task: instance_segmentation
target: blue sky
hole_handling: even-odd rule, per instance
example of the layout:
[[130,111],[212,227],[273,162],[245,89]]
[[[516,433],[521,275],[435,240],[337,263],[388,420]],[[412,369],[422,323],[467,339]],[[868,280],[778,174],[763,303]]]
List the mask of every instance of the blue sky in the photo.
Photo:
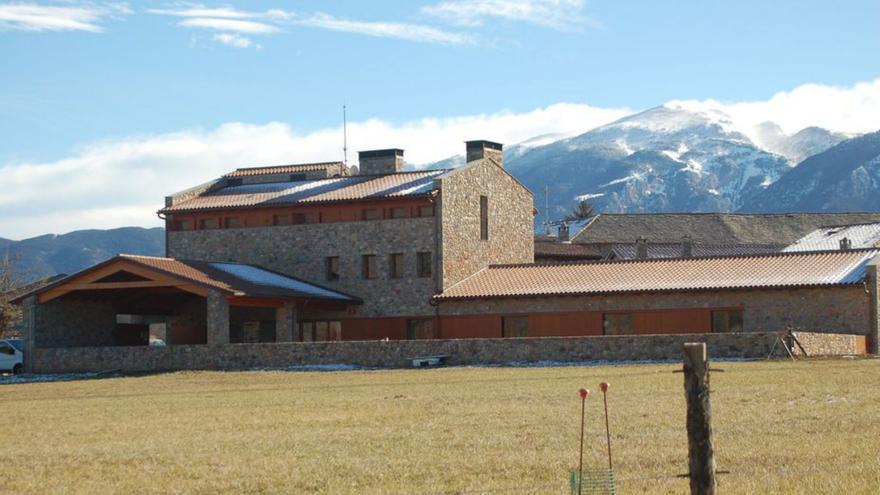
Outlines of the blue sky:
[[[187,3],[151,1],[122,3],[62,1],[58,2],[0,2],[0,166],[16,179],[22,192],[0,202],[0,209],[22,213],[47,186],[57,188],[67,207],[82,211],[73,221],[48,204],[37,207],[40,226],[0,220],[0,237],[19,238],[37,233],[126,224],[155,225],[152,207],[176,188],[207,180],[220,170],[271,160],[288,162],[341,158],[337,136],[343,102],[348,104],[355,149],[405,145],[412,160],[425,162],[461,151],[450,147],[466,138],[523,139],[542,132],[582,131],[634,111],[675,100],[714,100],[729,105],[771,101],[780,92],[791,95],[816,85],[858,106],[859,98],[873,97],[880,75],[880,1],[709,1],[456,0],[363,2],[268,1]],[[111,199],[86,205],[88,194],[58,185],[56,171],[72,168],[94,174]],[[773,120],[791,118],[787,130],[814,122],[829,109],[817,107],[801,120],[790,117],[785,106],[775,105]],[[149,184],[142,197],[119,191],[118,179],[134,174]],[[839,117],[841,130],[860,131],[871,127],[870,116],[859,115],[849,121]],[[164,160],[167,153],[152,153],[158,145],[185,151],[150,170],[149,160]],[[166,171],[187,169],[171,181]]]

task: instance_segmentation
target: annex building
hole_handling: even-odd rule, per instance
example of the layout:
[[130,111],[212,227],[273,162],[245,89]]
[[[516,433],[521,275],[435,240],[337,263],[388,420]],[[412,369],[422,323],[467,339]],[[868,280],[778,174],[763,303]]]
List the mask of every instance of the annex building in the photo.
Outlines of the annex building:
[[[853,336],[862,348],[876,346],[878,322],[877,247],[853,248],[848,244],[820,251],[777,252],[791,239],[762,242],[780,249],[741,253],[632,258],[622,246],[602,246],[600,256],[582,258],[589,249],[571,242],[559,247],[553,264],[536,264],[533,194],[504,169],[501,144],[487,141],[468,141],[465,165],[453,170],[404,171],[403,149],[361,151],[358,171],[337,162],[238,169],[212,181],[167,197],[159,214],[166,222],[166,258],[121,255],[17,298],[25,310],[26,345],[32,350],[133,348],[159,352],[149,343],[160,341],[167,347],[208,345],[219,354],[234,345],[290,342],[399,341],[622,335],[781,332],[785,327]],[[55,369],[46,361],[61,353],[31,352],[31,370]],[[618,231],[632,231],[634,223],[624,218]],[[110,359],[105,351],[89,351],[93,359]],[[613,215],[593,224],[594,230],[614,219]]]

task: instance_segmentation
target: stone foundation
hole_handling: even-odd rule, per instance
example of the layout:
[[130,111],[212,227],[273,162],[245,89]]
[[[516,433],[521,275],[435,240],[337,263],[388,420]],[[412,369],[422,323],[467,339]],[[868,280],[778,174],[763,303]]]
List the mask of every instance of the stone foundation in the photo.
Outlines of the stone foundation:
[[683,342],[708,342],[710,358],[766,358],[777,335],[770,333],[720,334],[529,338],[390,341],[352,341],[301,343],[295,342],[252,344],[194,345],[159,347],[91,347],[34,349],[34,373],[58,373],[119,370],[128,372],[139,371],[212,369],[244,369],[258,367],[279,367],[338,364],[391,368],[409,367],[414,356],[449,355],[449,365],[501,364],[519,361],[526,362],[545,361],[577,362],[602,360],[613,361],[679,360]]

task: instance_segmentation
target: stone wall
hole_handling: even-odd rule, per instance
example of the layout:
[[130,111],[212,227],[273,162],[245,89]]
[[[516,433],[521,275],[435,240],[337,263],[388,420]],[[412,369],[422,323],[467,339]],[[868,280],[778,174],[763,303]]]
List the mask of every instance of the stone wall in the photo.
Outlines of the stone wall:
[[[850,335],[819,333],[801,332],[793,332],[798,341],[804,349],[809,357],[820,356],[860,355],[867,353],[866,337],[858,335]],[[794,353],[799,355],[804,353],[795,345],[793,348]]]
[[[234,262],[254,264],[360,297],[364,300],[364,305],[356,309],[358,316],[426,316],[434,313],[428,302],[435,290],[433,278],[418,278],[416,271],[416,252],[434,252],[434,217],[383,220],[249,228],[168,232],[168,256],[176,258]],[[377,254],[378,277],[374,279],[364,279],[362,275],[362,255]],[[404,253],[404,277],[392,280],[389,274],[391,253]],[[326,280],[326,260],[328,256],[339,256],[340,279],[334,281]]]
[[738,290],[619,295],[489,299],[462,301],[445,301],[440,304],[440,315],[476,315],[499,314],[506,315],[548,313],[566,311],[605,311],[704,308],[743,308],[744,332],[781,332],[789,324],[804,331],[866,335],[869,328],[869,316],[868,297],[861,286],[847,287],[809,288],[766,290]]
[[[452,285],[491,264],[532,263],[534,259],[533,204],[532,194],[501,167],[488,158],[470,163],[437,179],[440,188],[439,211],[441,221],[440,240],[442,244],[441,265],[441,290]],[[480,196],[488,196],[488,240],[480,240]]]
[[607,361],[679,360],[684,342],[708,342],[710,358],[763,358],[768,355],[776,338],[776,334],[760,333],[579,337],[389,341],[240,344],[155,347],[95,347],[34,349],[34,371],[38,373],[58,373],[117,370],[122,371],[146,371],[202,369],[242,369],[258,367],[279,367],[340,364],[391,368],[410,367],[412,358],[421,356],[448,355],[450,365],[500,364],[518,362],[558,361],[562,362]]
[[115,344],[116,322],[116,310],[111,302],[100,300],[90,300],[67,298],[60,298],[33,306],[32,327],[27,330],[33,334],[33,347],[42,347],[111,346]]

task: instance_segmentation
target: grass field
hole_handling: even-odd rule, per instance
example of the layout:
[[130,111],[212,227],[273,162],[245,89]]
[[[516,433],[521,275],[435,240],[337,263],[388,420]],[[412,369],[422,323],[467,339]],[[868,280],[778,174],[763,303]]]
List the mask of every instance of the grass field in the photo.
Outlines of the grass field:
[[[619,493],[687,493],[687,480],[674,477],[687,471],[682,376],[672,364],[599,367],[529,368],[455,368],[432,370],[321,372],[193,372],[49,383],[0,385],[0,410],[6,427],[0,447],[0,491],[7,493],[398,493],[402,494],[567,493],[567,470],[577,465],[579,386],[595,390],[601,380],[611,381],[610,405]],[[732,473],[719,476],[721,493],[880,493],[880,360],[832,360],[791,362],[714,362],[724,372],[711,376],[717,466]],[[588,399],[588,464],[601,467],[605,461],[600,394]]]

